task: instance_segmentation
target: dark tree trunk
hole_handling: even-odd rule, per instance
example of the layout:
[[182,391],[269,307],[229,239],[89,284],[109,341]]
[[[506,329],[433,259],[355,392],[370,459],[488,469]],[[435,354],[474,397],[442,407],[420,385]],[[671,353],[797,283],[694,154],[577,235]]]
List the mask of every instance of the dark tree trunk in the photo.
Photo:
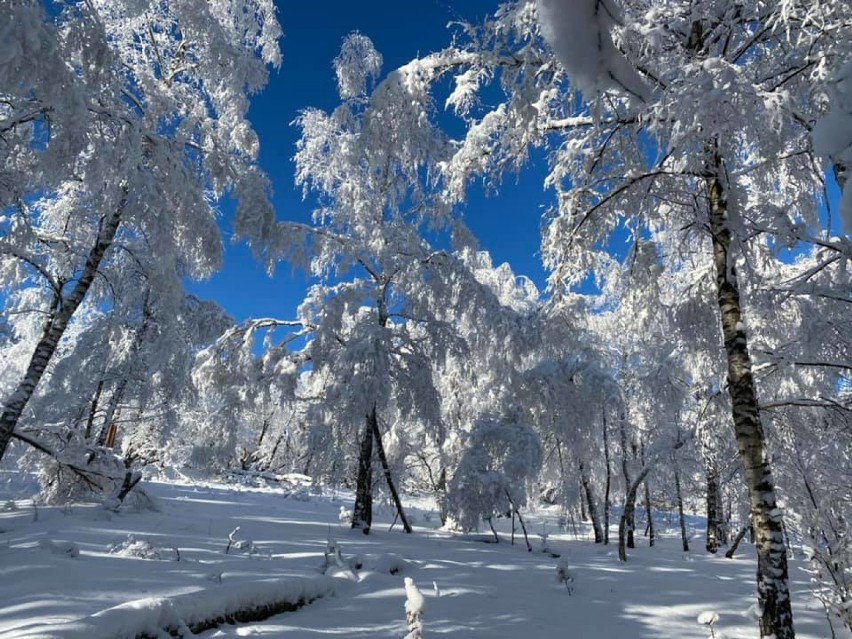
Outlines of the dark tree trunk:
[[373,425],[377,420],[375,404],[371,411],[366,417],[364,430],[361,439],[358,464],[358,470],[356,482],[356,497],[353,512],[352,528],[361,529],[365,535],[370,531],[372,520],[372,464],[374,435]]
[[652,514],[652,509],[649,484],[647,480],[644,483],[644,493],[646,517],[646,534],[649,538],[649,546],[654,547],[656,538],[654,524]]
[[89,412],[87,419],[85,433],[85,438],[88,443],[91,440],[94,422],[104,384],[104,380],[102,378],[98,383],[91,401]]
[[777,639],[793,639],[795,635],[788,582],[788,569],[784,542],[782,514],[777,504],[775,488],[765,444],[765,437],[759,411],[746,332],[742,320],[742,309],[734,259],[731,253],[732,238],[728,223],[725,168],[714,143],[706,177],[710,226],[716,275],[717,296],[728,367],[728,382],[737,446],[749,493],[752,517],[757,538],[758,567],[757,572],[758,607],[761,612],[759,627],[761,636]]
[[[656,538],[652,512],[650,485],[647,476],[644,482],[644,492],[646,519],[646,526],[645,535],[649,537],[649,546],[654,547]],[[644,442],[641,444],[641,460],[644,467],[646,465]]]
[[603,435],[603,443],[605,463],[605,484],[604,505],[603,528],[604,537],[603,540],[604,545],[608,545],[609,539],[611,500],[611,467],[609,447],[608,427],[605,412],[602,413]]
[[24,376],[7,400],[0,419],[0,460],[3,457],[16,426],[25,408],[44,374],[71,319],[91,287],[101,262],[114,239],[128,200],[128,189],[124,187],[119,201],[114,211],[101,219],[99,230],[94,244],[90,250],[80,276],[71,292],[66,297],[59,291],[55,292],[56,298],[52,309],[44,325],[42,335],[34,350]]
[[596,503],[593,492],[593,490],[586,466],[581,460],[579,467],[582,485],[588,507],[588,511],[592,522],[594,533],[594,543],[603,543],[604,536]]
[[679,469],[676,459],[674,461],[674,474],[677,504],[683,551],[688,552],[689,548],[687,529],[685,519],[682,494]]
[[378,424],[378,418],[372,420],[374,438],[377,451],[383,470],[385,478],[387,484],[405,532],[412,533],[412,528],[407,518],[397,490],[394,483],[383,445],[382,436]]
[[725,557],[729,559],[733,558],[740,544],[749,530],[750,530],[752,526],[750,516],[749,519],[740,529],[734,539],[730,547],[725,553]]
[[626,549],[635,547],[629,543],[633,533],[629,528],[634,517],[636,498],[639,486],[650,471],[650,467],[646,466],[628,487],[623,512],[619,522],[619,545],[618,554],[621,561],[627,561]]
[[446,525],[448,516],[446,503],[447,475],[446,468],[441,468],[436,486],[436,494],[438,499],[439,515],[440,521],[442,526]]
[[711,553],[717,553],[719,546],[720,518],[721,516],[719,494],[718,471],[715,460],[711,458],[705,461],[706,497],[706,550]]
[[635,525],[635,507],[636,491],[638,485],[635,486],[630,476],[630,470],[629,466],[627,436],[625,420],[622,417],[620,427],[620,440],[622,451],[622,471],[625,483],[626,492],[625,501],[622,517],[619,524],[619,545],[622,546],[622,538],[626,531],[626,543],[628,548],[635,548],[635,541],[634,537]]
[[98,439],[98,445],[108,445],[106,440],[109,433],[113,433],[113,439],[118,428],[115,422],[115,417],[119,407],[124,398],[127,388],[135,370],[139,354],[153,319],[153,314],[150,304],[150,288],[145,293],[143,304],[143,316],[141,324],[137,328],[127,358],[128,364],[111,396],[105,412],[104,421]]

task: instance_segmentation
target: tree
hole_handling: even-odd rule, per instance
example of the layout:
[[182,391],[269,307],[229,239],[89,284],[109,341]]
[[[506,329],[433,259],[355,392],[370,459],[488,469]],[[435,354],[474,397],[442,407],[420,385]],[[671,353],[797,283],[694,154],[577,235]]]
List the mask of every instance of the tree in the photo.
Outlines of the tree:
[[283,222],[279,257],[307,267],[323,282],[312,287],[299,310],[299,321],[315,328],[304,351],[324,400],[311,404],[316,423],[329,425],[335,433],[330,441],[358,441],[356,495],[352,526],[369,532],[372,517],[373,451],[376,446],[394,502],[408,530],[383,446],[383,415],[395,413],[408,422],[417,422],[437,434],[441,432],[440,401],[429,363],[443,361],[449,352],[465,348],[453,324],[486,317],[478,303],[482,288],[458,256],[434,249],[423,237],[423,228],[446,229],[447,209],[430,189],[430,175],[447,153],[446,137],[430,123],[433,104],[426,80],[436,69],[416,62],[393,71],[378,83],[382,59],[367,37],[356,33],[347,37],[335,62],[341,104],[331,113],[308,108],[296,122],[303,129],[296,156],[296,182],[319,198],[313,226]]
[[[810,147],[809,125],[820,113],[826,66],[849,42],[848,3],[783,2],[768,8],[757,2],[720,2],[696,19],[688,2],[647,3],[590,1],[574,3],[540,3],[545,32],[560,55],[561,65],[540,41],[534,2],[508,3],[480,27],[467,27],[467,39],[437,56],[456,61],[457,88],[449,103],[469,122],[468,133],[445,170],[448,196],[461,201],[467,182],[477,175],[496,176],[525,162],[531,145],[548,145],[551,172],[546,182],[557,192],[558,203],[545,233],[542,252],[553,271],[550,282],[556,296],[581,283],[590,271],[604,272],[610,262],[605,249],[609,238],[625,225],[636,236],[660,227],[679,232],[681,247],[696,247],[713,258],[716,301],[734,428],[758,534],[760,626],[762,636],[793,637],[782,526],[757,398],[747,327],[748,293],[761,285],[745,259],[755,246],[785,246],[818,236],[822,228],[818,205],[823,183]],[[480,108],[477,94],[494,78],[507,96],[495,109]],[[589,106],[567,90],[576,76]]]
[[478,528],[480,520],[490,521],[495,515],[510,513],[520,516],[520,508],[526,504],[527,498],[526,486],[537,475],[542,459],[541,443],[533,429],[520,422],[516,416],[511,414],[503,418],[484,417],[477,421],[470,433],[465,452],[452,480],[448,496],[449,508],[464,529],[473,530]]
[[247,95],[260,89],[266,81],[266,65],[280,63],[276,41],[280,33],[272,3],[267,0],[220,0],[206,4],[68,1],[49,14],[41,3],[32,0],[4,5],[0,126],[0,206],[5,214],[0,235],[0,268],[15,275],[12,284],[32,286],[40,295],[36,311],[42,314],[42,327],[21,380],[6,399],[0,421],[0,457],[4,453],[25,408],[46,371],[66,330],[104,267],[118,253],[113,247],[141,238],[166,263],[193,277],[208,275],[219,265],[221,248],[214,201],[229,192],[236,195],[238,227],[258,250],[273,216],[266,198],[266,182],[255,163],[257,140],[247,120]]

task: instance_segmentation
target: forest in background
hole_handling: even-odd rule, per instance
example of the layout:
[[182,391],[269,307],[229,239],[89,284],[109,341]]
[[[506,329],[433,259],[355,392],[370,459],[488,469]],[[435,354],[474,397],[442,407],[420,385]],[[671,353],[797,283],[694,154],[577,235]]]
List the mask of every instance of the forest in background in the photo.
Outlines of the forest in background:
[[[0,5],[0,401],[0,452],[4,466],[38,473],[45,503],[100,499],[116,510],[144,495],[142,476],[181,468],[210,473],[298,473],[355,490],[352,526],[370,532],[375,493],[386,493],[409,529],[399,491],[434,495],[444,524],[471,531],[544,500],[593,523],[596,543],[615,543],[624,562],[635,542],[635,510],[691,512],[707,516],[706,551],[716,553],[750,536],[758,552],[757,594],[761,637],[793,638],[787,567],[788,547],[805,548],[818,596],[837,625],[852,626],[852,424],[850,276],[852,193],[846,178],[852,159],[852,9],[846,1],[520,0],[503,4],[481,23],[455,25],[445,47],[387,71],[369,38],[356,32],[346,38],[334,63],[340,103],[330,112],[307,106],[297,121],[296,182],[317,203],[312,223],[293,222],[270,205],[270,183],[256,159],[260,142],[247,117],[250,95],[262,89],[280,58],[277,13],[271,0],[217,0],[208,2],[68,1],[56,4],[14,0]],[[464,204],[472,185],[486,185],[498,210],[501,184],[529,166],[543,156],[552,206],[543,220],[541,254],[550,275],[546,292],[481,250],[464,223]],[[217,215],[226,199],[236,204],[234,230],[267,269],[299,267],[316,280],[290,317],[259,317],[237,324],[216,304],[185,293],[186,280],[207,277],[221,267],[223,238]]]

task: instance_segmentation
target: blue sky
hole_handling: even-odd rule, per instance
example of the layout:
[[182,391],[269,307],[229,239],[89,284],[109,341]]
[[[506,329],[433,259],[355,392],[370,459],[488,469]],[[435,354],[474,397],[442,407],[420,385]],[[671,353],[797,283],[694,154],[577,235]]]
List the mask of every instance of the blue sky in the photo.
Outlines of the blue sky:
[[[284,61],[280,71],[273,71],[267,88],[252,99],[250,117],[261,141],[260,163],[272,181],[278,218],[307,221],[312,208],[294,187],[292,158],[299,132],[290,124],[306,106],[332,110],[338,103],[332,63],[345,35],[356,29],[371,38],[384,59],[384,71],[398,67],[420,53],[428,53],[448,45],[452,35],[446,24],[461,18],[476,21],[497,9],[497,0],[363,0],[359,2],[278,2],[279,16],[285,35],[281,42]],[[475,189],[463,214],[467,223],[497,263],[509,261],[517,273],[527,275],[543,289],[546,275],[539,256],[541,215],[548,198],[541,185],[542,174],[529,171],[516,179],[510,176],[497,197],[486,198]],[[216,301],[238,320],[263,316],[291,318],[304,296],[308,280],[304,273],[293,272],[289,265],[281,263],[274,278],[268,277],[262,266],[253,260],[246,246],[227,241],[224,268],[208,281],[188,285],[192,293]],[[226,238],[231,236],[227,215],[221,224]]]

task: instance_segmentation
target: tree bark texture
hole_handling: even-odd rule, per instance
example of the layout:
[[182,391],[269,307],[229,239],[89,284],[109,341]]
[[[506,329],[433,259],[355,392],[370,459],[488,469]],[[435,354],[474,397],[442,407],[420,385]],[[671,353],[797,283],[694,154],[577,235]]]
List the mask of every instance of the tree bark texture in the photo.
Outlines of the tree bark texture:
[[[644,482],[644,492],[646,519],[646,529],[645,533],[649,538],[649,546],[654,547],[656,539],[656,534],[653,521],[650,485],[647,476]],[[641,461],[644,467],[646,463],[643,443],[641,447]]]
[[632,523],[634,520],[636,498],[639,486],[645,478],[650,470],[650,466],[646,466],[638,475],[633,482],[628,485],[623,511],[619,523],[619,543],[618,554],[621,561],[627,561],[626,548],[634,548],[635,546],[630,543],[632,536]]
[[687,530],[685,519],[682,494],[679,468],[675,459],[674,462],[674,477],[679,521],[683,551],[688,553],[689,549]]
[[594,543],[602,543],[604,539],[603,531],[588,471],[586,465],[581,461],[579,465],[582,486],[588,505],[588,512],[592,522],[594,533]]
[[382,436],[378,424],[378,419],[373,419],[372,422],[374,439],[378,455],[383,468],[384,476],[405,532],[412,533],[412,528],[406,515],[392,476],[385,452],[382,440]]
[[612,478],[611,471],[611,466],[609,446],[608,428],[605,411],[602,415],[603,435],[603,443],[606,471],[604,499],[604,505],[603,528],[604,537],[603,542],[605,546],[609,544],[610,513],[611,507],[611,482]]
[[376,405],[367,415],[365,426],[361,439],[359,452],[358,469],[356,483],[356,497],[353,512],[352,528],[361,529],[364,534],[368,534],[370,530],[372,521],[372,463],[374,435],[373,430],[373,423],[377,421]]
[[757,576],[758,603],[761,614],[759,621],[760,636],[778,639],[791,639],[795,636],[789,591],[787,560],[784,543],[782,514],[777,504],[774,483],[765,444],[765,437],[758,406],[746,332],[742,319],[741,302],[736,270],[731,252],[732,237],[728,222],[725,167],[714,145],[708,168],[706,182],[709,205],[709,217],[717,286],[717,299],[721,317],[721,325],[728,368],[728,381],[738,453],[743,466],[755,530],[758,559]]
[[102,218],[94,244],[90,250],[80,276],[70,293],[66,296],[57,291],[58,299],[45,323],[42,336],[34,350],[24,376],[6,402],[0,420],[0,460],[3,457],[16,427],[27,405],[44,374],[71,319],[90,289],[103,258],[112,244],[128,201],[128,190],[125,186],[114,211]]
[[715,554],[718,550],[720,541],[719,530],[721,513],[721,507],[719,495],[718,470],[714,459],[705,459],[706,496],[706,550],[711,553]]
[[635,540],[634,536],[635,524],[635,503],[637,484],[635,487],[630,475],[630,471],[627,446],[627,436],[625,420],[622,418],[620,426],[620,440],[622,451],[622,471],[626,489],[624,510],[619,525],[619,544],[620,550],[619,554],[621,555],[622,538],[624,534],[623,528],[626,527],[626,543],[628,548],[635,548]]

